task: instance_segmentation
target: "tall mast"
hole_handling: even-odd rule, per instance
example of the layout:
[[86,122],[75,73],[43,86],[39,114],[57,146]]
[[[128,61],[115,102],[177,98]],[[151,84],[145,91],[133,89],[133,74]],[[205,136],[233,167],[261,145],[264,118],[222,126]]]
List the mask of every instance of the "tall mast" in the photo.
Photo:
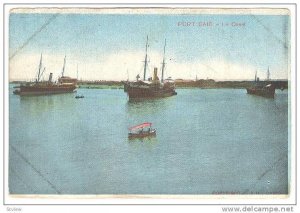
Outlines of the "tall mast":
[[146,72],[148,60],[147,57],[148,59],[147,55],[148,43],[148,36],[147,34],[146,48],[146,52],[144,64],[144,74],[143,79],[145,82],[146,78]]
[[78,79],[78,63],[77,65],[77,81]]
[[268,65],[267,76],[267,80],[270,80],[270,74],[269,67]]
[[166,65],[165,60],[165,52],[166,44],[166,40],[165,38],[164,52],[162,66],[161,83],[162,82],[163,83],[164,75],[165,63]]
[[62,77],[64,77],[65,66],[66,60],[66,56],[65,54],[64,61],[62,72]]
[[40,80],[41,71],[42,65],[42,52],[41,55],[39,66],[38,72],[37,81],[38,83]]

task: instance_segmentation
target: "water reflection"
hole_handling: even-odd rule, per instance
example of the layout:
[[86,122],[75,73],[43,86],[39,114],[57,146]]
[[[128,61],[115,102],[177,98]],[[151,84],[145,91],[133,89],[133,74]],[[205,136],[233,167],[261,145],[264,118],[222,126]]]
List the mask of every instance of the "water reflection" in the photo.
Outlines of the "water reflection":
[[69,93],[70,94],[59,94],[55,95],[39,96],[15,96],[15,98],[19,98],[20,109],[21,108],[23,112],[23,113],[38,114],[54,110],[67,110],[74,105],[74,95]]
[[269,104],[273,104],[275,103],[275,99],[262,97],[260,96],[258,96],[246,94],[249,97],[247,97],[250,102],[248,103],[255,104],[262,104],[264,105]]
[[[176,96],[168,98],[128,102],[120,90],[84,90],[84,96],[88,98],[79,101],[75,99],[73,94],[33,97],[23,97],[11,95],[9,101],[10,143],[22,149],[22,153],[26,153],[32,165],[43,169],[43,173],[58,186],[63,194],[133,194],[137,193],[184,194],[203,194],[215,191],[245,191],[269,168],[273,166],[283,153],[288,153],[288,103],[287,94],[277,93],[275,101],[253,96],[247,96],[245,90],[183,90]],[[25,163],[21,161],[13,151],[9,156],[10,165],[26,183],[35,183],[37,191],[20,186],[20,182],[14,174],[9,177],[11,192],[16,194],[49,193],[49,186]],[[275,190],[263,188],[263,179],[256,185],[257,193],[282,193],[287,191],[288,177],[288,163],[285,159],[281,166],[269,172],[265,177],[270,177]],[[144,122],[150,122],[157,131],[157,137],[132,140],[128,140],[128,127]],[[273,107],[274,102],[278,108]]]
[[247,94],[247,96],[246,96],[249,102],[249,104],[254,105],[258,108],[264,108],[271,109],[272,108],[281,109],[282,104],[283,105],[288,105],[288,98],[287,91],[276,90],[275,98],[267,98],[259,96],[251,95]]
[[130,100],[128,101],[126,106],[126,110],[128,114],[150,114],[155,113],[159,111],[166,110],[170,105],[171,107],[175,99],[173,98],[175,97],[168,97],[170,98],[156,99],[142,99]]
[[156,147],[159,142],[157,138],[158,137],[147,137],[143,138],[129,139],[128,138],[128,143],[131,148],[138,149],[142,148],[151,149],[155,147]]

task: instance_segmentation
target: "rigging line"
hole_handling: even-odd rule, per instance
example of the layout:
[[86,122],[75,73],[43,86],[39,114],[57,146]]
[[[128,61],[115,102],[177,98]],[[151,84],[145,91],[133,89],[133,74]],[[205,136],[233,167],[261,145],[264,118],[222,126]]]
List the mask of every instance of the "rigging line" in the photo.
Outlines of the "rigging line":
[[17,47],[17,50],[13,53],[12,54],[9,58],[9,60],[13,59],[18,53],[20,51],[26,46],[30,43],[30,41],[44,29],[60,14],[57,13],[55,14],[51,17],[50,17],[46,23],[45,23],[29,37],[18,49]]
[[30,163],[28,159],[24,156],[12,145],[9,146],[13,149],[11,150],[15,151],[19,156],[20,157],[25,161],[23,162],[26,162],[38,175],[51,186],[51,187],[57,194],[61,194],[61,193],[55,186],[55,185],[50,182],[43,174]]

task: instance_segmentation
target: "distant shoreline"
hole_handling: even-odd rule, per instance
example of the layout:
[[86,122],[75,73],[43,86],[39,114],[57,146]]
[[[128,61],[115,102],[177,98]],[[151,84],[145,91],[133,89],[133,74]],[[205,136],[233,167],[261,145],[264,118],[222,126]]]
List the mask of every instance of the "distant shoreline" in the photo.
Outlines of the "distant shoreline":
[[[245,80],[241,81],[217,81],[210,79],[190,80],[186,80],[178,79],[180,80],[175,80],[176,86],[176,88],[201,88],[205,89],[222,88],[228,88],[241,89],[253,86],[256,82],[248,80],[250,81]],[[102,80],[104,81],[78,81],[78,87],[80,88],[97,89],[108,89],[106,88],[115,89],[123,89],[123,81],[106,81]],[[288,87],[288,80],[272,80],[268,81],[263,81],[257,82],[262,85],[266,85],[271,83],[274,84],[276,89],[287,89]],[[9,83],[16,84],[26,83],[26,81],[12,81]]]

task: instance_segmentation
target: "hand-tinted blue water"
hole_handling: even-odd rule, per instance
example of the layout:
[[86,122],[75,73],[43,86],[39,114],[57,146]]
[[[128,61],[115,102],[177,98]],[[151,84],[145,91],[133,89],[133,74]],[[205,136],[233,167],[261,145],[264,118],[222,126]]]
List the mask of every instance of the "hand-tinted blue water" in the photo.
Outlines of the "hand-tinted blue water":
[[[288,105],[288,91],[277,91],[275,100],[245,94],[246,90],[234,89],[177,89],[178,95],[170,98],[135,102],[129,102],[123,90],[97,89],[79,89],[78,94],[85,95],[84,99],[75,99],[75,94],[29,97],[20,97],[12,94],[12,88],[10,88],[9,111],[9,191],[13,194],[181,194],[212,194],[219,193],[258,194],[288,193],[288,136],[289,132]],[[156,138],[129,141],[127,137],[129,127],[146,121],[152,122],[157,131]]]

